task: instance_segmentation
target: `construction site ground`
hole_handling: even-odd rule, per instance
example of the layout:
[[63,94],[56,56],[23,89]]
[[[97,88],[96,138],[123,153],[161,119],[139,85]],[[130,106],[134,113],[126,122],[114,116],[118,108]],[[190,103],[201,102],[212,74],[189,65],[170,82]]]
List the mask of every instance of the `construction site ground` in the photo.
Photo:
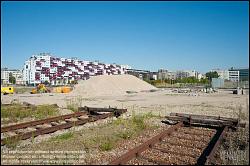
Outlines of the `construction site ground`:
[[[57,104],[60,110],[60,114],[67,114],[74,111],[69,109],[69,105],[80,107],[86,106],[91,107],[110,107],[125,108],[129,111],[120,118],[110,118],[60,131],[42,136],[39,136],[34,139],[25,140],[13,147],[2,147],[2,151],[10,149],[18,151],[82,151],[72,163],[91,164],[107,164],[113,159],[121,154],[126,150],[132,148],[170,126],[161,123],[165,115],[169,115],[171,112],[182,113],[190,113],[204,115],[210,115],[236,118],[240,117],[241,120],[247,123],[247,127],[242,137],[247,143],[246,148],[249,154],[249,138],[247,133],[249,124],[249,94],[247,89],[244,95],[237,95],[232,93],[232,90],[218,90],[218,92],[212,93],[196,92],[198,93],[173,93],[171,88],[143,92],[129,93],[122,95],[85,96],[84,94],[71,94],[73,93],[63,94],[50,93],[42,94],[18,94],[1,96],[1,100],[2,104],[8,104],[18,102],[20,103],[25,102],[36,105],[49,104]],[[142,118],[146,125],[142,127],[132,120],[130,125],[120,119],[128,119],[138,115],[145,115]],[[222,150],[226,150],[221,147]],[[231,140],[231,135],[229,139]]]
[[210,93],[210,94],[201,92],[199,93],[175,93],[171,92],[171,89],[159,89],[161,90],[150,92],[140,92],[127,94],[123,95],[119,95],[95,96],[87,97],[83,94],[72,95],[71,93],[67,94],[48,93],[40,94],[27,94],[1,95],[1,100],[2,104],[9,104],[13,102],[27,102],[31,104],[37,105],[48,104],[57,104],[61,108],[67,108],[68,105],[86,106],[93,107],[107,107],[128,108],[129,112],[134,110],[136,113],[140,113],[151,112],[158,115],[166,115],[172,112],[195,113],[197,114],[225,116],[228,117],[234,117],[238,115],[239,109],[246,110],[247,105],[249,96],[247,90],[245,95],[236,95],[232,93],[232,90],[220,90],[215,93]]

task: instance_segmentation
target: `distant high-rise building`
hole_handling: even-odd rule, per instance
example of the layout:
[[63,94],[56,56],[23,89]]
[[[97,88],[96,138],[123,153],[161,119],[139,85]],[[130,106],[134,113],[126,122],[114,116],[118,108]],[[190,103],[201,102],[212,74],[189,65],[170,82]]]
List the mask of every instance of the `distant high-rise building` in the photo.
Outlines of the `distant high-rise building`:
[[97,61],[93,62],[81,60],[79,60],[76,58],[61,58],[55,57],[48,53],[43,53],[36,55],[34,55],[25,62],[23,70],[23,80],[28,84],[34,84],[43,83],[47,81],[52,84],[65,84],[73,80],[83,79],[87,79],[91,76],[101,75],[105,74],[109,75],[116,74],[124,74],[129,67],[130,66],[126,65],[106,64],[97,62]]

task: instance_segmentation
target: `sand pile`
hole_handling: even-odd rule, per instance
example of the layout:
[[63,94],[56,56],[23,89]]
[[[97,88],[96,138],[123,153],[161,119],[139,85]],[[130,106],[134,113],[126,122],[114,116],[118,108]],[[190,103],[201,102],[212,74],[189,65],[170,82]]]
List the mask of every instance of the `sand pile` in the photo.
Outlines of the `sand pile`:
[[123,75],[103,75],[91,77],[90,79],[86,80],[82,80],[78,82],[74,89],[70,94],[77,95],[92,96],[113,95],[120,95],[127,94],[126,90],[127,91],[133,91],[140,92],[140,91],[156,89],[155,87],[140,79],[134,76],[125,74]]

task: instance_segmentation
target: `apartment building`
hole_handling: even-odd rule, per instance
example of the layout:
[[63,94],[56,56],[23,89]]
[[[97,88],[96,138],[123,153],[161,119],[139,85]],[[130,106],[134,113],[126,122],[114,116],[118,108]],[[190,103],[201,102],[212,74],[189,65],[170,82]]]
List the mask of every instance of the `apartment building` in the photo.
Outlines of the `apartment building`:
[[[236,79],[237,75],[239,78],[237,79],[240,81],[249,81],[249,68],[233,68],[233,67],[228,70],[230,72],[230,76],[232,79]],[[238,75],[237,74],[238,72]]]
[[240,78],[239,75],[239,71],[237,70],[229,70],[229,80],[235,82],[239,82]]
[[158,79],[170,79],[174,80],[178,78],[180,79],[190,77],[196,77],[194,78],[201,80],[199,79],[204,78],[204,75],[194,70],[184,70],[170,71],[162,69],[159,69],[158,72]]
[[73,80],[85,79],[89,79],[91,76],[102,75],[124,74],[129,66],[127,65],[107,64],[82,60],[75,58],[59,58],[54,56],[49,53],[40,53],[29,58],[29,60],[25,61],[23,71],[23,80],[28,84],[34,84],[43,83],[47,81],[53,85],[63,84],[67,84],[69,82]]
[[14,76],[16,80],[16,84],[24,84],[22,71],[17,69],[11,69],[5,68],[1,68],[1,83],[2,85],[6,84],[10,84],[9,79],[9,78],[12,73],[12,76]]
[[176,71],[176,78],[180,78],[180,79],[189,77],[193,77],[198,78],[198,72],[194,71],[196,70],[192,71],[186,70],[182,70],[180,71]]

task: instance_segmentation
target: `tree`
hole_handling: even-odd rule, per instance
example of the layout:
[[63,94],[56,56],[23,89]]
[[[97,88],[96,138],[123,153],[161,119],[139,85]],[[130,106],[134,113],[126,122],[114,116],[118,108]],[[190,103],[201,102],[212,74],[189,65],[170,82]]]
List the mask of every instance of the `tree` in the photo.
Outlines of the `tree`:
[[17,83],[16,82],[16,79],[10,71],[9,76],[9,82],[13,84]]
[[211,83],[212,79],[213,78],[218,78],[219,76],[217,72],[215,71],[213,72],[208,72],[207,71],[206,76]]
[[208,84],[209,83],[207,78],[201,78],[200,83],[204,84]]
[[213,72],[208,72],[207,71],[206,76],[209,81],[211,87],[212,78],[218,78],[219,76],[217,72],[215,71]]

